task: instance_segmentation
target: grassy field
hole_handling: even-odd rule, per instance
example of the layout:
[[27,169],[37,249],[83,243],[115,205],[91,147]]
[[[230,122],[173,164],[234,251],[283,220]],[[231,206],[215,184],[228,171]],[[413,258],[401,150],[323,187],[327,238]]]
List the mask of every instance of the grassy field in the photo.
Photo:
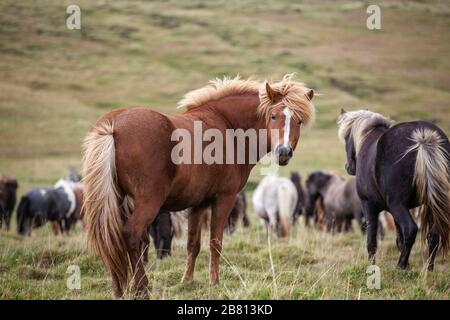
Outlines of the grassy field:
[[[205,85],[209,79],[225,75],[277,80],[287,73],[296,72],[298,78],[321,94],[316,100],[317,120],[315,125],[303,131],[300,144],[290,165],[281,169],[281,174],[286,175],[292,170],[299,170],[303,176],[316,169],[331,170],[344,175],[345,153],[337,138],[336,118],[341,106],[351,109],[369,108],[382,113],[397,121],[420,119],[433,120],[446,131],[450,132],[450,6],[448,1],[379,1],[382,17],[382,30],[371,31],[366,28],[366,2],[362,1],[137,1],[76,1],[81,8],[81,30],[68,30],[65,25],[66,7],[74,1],[26,1],[2,0],[0,4],[0,173],[18,178],[20,195],[33,186],[49,186],[66,173],[69,166],[80,168],[81,142],[90,124],[101,114],[118,107],[146,106],[169,113],[176,113],[175,105],[185,92]],[[377,298],[399,299],[450,298],[450,265],[441,257],[437,258],[436,273],[423,272],[424,258],[419,244],[414,245],[409,272],[394,269],[398,255],[392,233],[381,243],[377,262],[382,272],[381,290],[371,290],[366,287],[366,260],[365,241],[359,233],[332,236],[298,226],[292,236],[282,241],[273,240],[269,249],[260,226],[249,208],[253,223],[250,231],[240,229],[224,241],[221,284],[213,287],[208,286],[208,256],[206,235],[199,258],[194,282],[180,285],[185,255],[185,239],[177,240],[172,258],[159,262],[152,258],[147,268],[152,298],[201,298],[338,299]],[[67,237],[53,237],[48,227],[43,227],[30,239],[23,239],[14,232],[0,231],[0,298],[55,299],[112,298],[108,275],[99,260],[88,255],[81,229]],[[81,290],[66,289],[67,267],[75,264],[81,267]],[[261,177],[255,172],[251,177],[248,192]]]

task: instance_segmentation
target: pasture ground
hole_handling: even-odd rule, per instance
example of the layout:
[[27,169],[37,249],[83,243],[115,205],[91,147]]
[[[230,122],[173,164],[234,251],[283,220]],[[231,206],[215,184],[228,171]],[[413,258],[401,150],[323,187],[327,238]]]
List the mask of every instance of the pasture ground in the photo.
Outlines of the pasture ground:
[[[205,85],[209,79],[225,75],[277,80],[286,73],[297,72],[297,77],[321,94],[315,101],[318,119],[314,126],[303,131],[300,144],[290,165],[281,169],[282,176],[296,169],[305,177],[314,169],[331,170],[344,175],[345,152],[337,139],[335,121],[341,106],[351,109],[369,108],[381,112],[397,121],[424,119],[434,121],[446,131],[450,131],[450,41],[450,7],[448,1],[378,1],[382,11],[382,31],[369,31],[366,27],[366,3],[362,1],[180,1],[76,1],[82,11],[82,27],[80,31],[65,29],[65,8],[74,1],[26,1],[2,0],[0,4],[0,173],[16,177],[20,183],[19,196],[34,186],[49,186],[66,173],[69,165],[80,169],[80,145],[89,126],[101,114],[118,107],[147,106],[169,113],[177,112],[175,104],[185,92]],[[239,228],[233,236],[225,238],[221,284],[213,288],[208,285],[207,239],[205,235],[193,283],[180,284],[185,255],[185,239],[177,240],[172,258],[156,263],[153,255],[147,268],[152,298],[297,299],[429,299],[450,299],[450,266],[439,256],[434,273],[423,272],[424,261],[418,241],[413,248],[410,271],[395,270],[398,254],[392,233],[380,244],[378,262],[382,273],[381,290],[367,290],[365,241],[359,233],[332,236],[299,226],[288,240],[273,240],[269,251],[260,226],[249,207],[253,223],[250,231]],[[0,231],[0,299],[27,299],[108,299],[112,297],[108,275],[100,262],[87,254],[82,229],[67,237],[54,237],[47,226],[28,239],[23,239],[13,232]],[[66,289],[66,270],[69,265],[81,266],[82,289],[73,291]],[[261,177],[254,171],[247,189],[248,200],[255,184]]]

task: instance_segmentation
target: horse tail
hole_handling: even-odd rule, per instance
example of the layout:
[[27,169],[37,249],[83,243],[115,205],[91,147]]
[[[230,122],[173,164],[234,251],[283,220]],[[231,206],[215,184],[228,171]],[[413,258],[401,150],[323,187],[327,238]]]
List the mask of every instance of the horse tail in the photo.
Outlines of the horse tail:
[[124,291],[128,284],[131,272],[127,249],[122,230],[123,226],[122,216],[119,203],[121,199],[118,189],[117,175],[115,161],[114,124],[105,120],[96,124],[86,137],[83,144],[84,154],[83,162],[84,200],[84,213],[86,220],[86,226],[88,246],[95,254],[99,255],[111,273],[117,280],[120,290]]
[[30,202],[29,198],[25,195],[26,196],[22,196],[17,209],[17,232],[20,234],[24,234],[25,230],[25,218],[26,218],[29,207]]
[[419,201],[423,205],[419,212],[419,216],[421,221],[421,229],[422,241],[425,241],[428,233],[431,228],[435,228],[440,235],[441,241],[441,246],[443,254],[447,253],[450,243],[450,170],[449,166],[450,160],[449,155],[443,145],[445,141],[436,130],[419,128],[413,132],[411,139],[414,143],[406,152],[416,151],[417,155],[415,165],[414,180],[417,190]]
[[280,237],[287,237],[289,232],[291,219],[292,219],[291,214],[291,200],[290,198],[291,194],[288,188],[285,184],[280,184],[278,187],[278,193],[277,191],[278,199],[278,216],[280,228]]
[[386,223],[387,221],[387,226],[390,231],[395,231],[396,229],[395,223],[391,213],[390,213],[386,211],[385,213]]

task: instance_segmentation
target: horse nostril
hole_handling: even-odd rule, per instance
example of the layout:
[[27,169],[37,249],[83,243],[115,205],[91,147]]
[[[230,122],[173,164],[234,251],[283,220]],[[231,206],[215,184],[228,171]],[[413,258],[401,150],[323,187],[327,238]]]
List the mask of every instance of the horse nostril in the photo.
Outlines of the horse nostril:
[[281,151],[281,147],[279,144],[275,149],[275,155],[277,156],[281,155],[282,151],[281,153],[282,149]]
[[290,159],[293,155],[293,151],[292,148],[291,149],[289,146],[287,155]]

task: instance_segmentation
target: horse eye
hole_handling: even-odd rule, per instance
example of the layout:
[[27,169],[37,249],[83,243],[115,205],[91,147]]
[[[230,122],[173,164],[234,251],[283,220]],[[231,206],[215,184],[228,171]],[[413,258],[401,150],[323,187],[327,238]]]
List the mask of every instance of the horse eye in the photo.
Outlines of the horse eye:
[[274,120],[276,120],[277,116],[276,118],[276,115],[271,115],[271,119]]
[[299,127],[302,126],[303,122],[302,124],[302,121],[298,121],[298,125]]

